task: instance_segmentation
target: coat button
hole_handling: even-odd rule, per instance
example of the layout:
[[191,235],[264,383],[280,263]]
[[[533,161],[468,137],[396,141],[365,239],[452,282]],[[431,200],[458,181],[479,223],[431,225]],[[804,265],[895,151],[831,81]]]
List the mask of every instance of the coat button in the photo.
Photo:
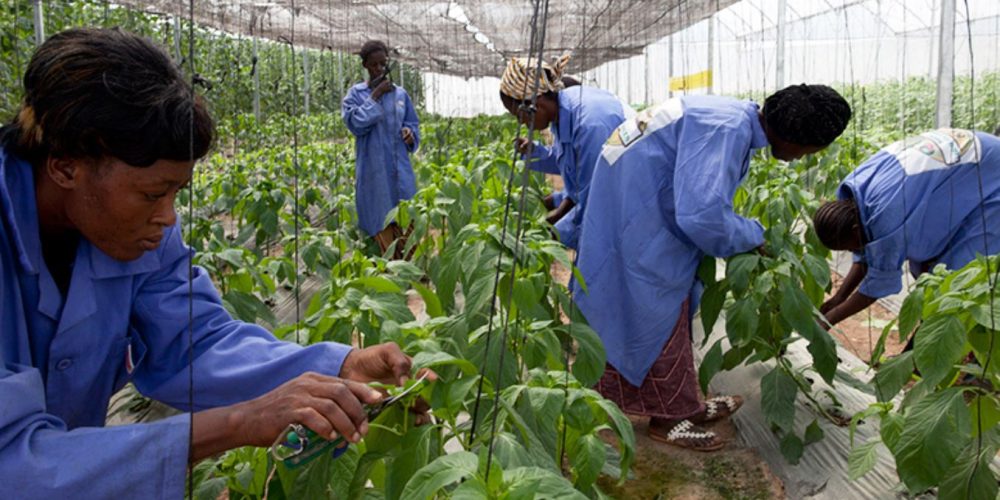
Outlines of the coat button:
[[69,368],[72,364],[72,359],[68,358],[66,358],[59,361],[56,366],[57,370],[63,371]]

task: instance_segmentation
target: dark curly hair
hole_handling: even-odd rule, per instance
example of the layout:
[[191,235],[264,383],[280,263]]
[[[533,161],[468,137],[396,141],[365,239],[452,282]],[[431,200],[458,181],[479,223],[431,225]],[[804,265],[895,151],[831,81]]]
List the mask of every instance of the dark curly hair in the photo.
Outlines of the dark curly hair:
[[197,96],[169,56],[149,40],[118,29],[71,29],[51,36],[34,53],[23,76],[24,98],[18,113],[0,132],[0,143],[37,167],[48,157],[94,159],[113,157],[135,167],[148,167],[158,160],[189,161],[204,157],[211,147],[215,134],[214,123],[203,100]]
[[826,146],[832,143],[845,129],[852,116],[852,112],[848,103],[836,90],[824,85],[810,85],[802,84],[788,87],[773,94],[766,99],[763,110],[765,121],[772,132],[785,141],[802,146]]
[[[860,211],[855,200],[851,199],[844,199],[823,204],[814,214],[813,222],[816,233],[821,242],[827,247],[834,250],[846,250],[850,243],[855,237],[854,226],[861,227]],[[865,238],[862,230],[862,240]]]
[[379,40],[370,40],[364,43],[358,54],[362,61],[362,64],[366,63],[368,58],[373,54],[379,51],[384,52],[388,57],[389,53],[389,50],[386,44]]

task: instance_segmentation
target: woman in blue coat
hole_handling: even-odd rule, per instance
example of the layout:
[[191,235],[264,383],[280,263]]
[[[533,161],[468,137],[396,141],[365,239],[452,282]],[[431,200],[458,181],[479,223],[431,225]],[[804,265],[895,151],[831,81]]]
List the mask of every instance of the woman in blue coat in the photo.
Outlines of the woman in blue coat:
[[[287,425],[298,422],[325,436],[340,435],[355,443],[368,429],[363,404],[376,402],[381,396],[362,382],[382,380],[398,383],[409,371],[410,361],[393,343],[360,350],[329,342],[306,347],[278,340],[263,328],[231,319],[204,269],[190,266],[191,251],[183,242],[174,204],[177,193],[191,181],[195,161],[207,153],[215,136],[212,119],[173,61],[149,40],[117,30],[76,29],[52,35],[34,54],[24,74],[25,98],[15,118],[0,130],[0,483],[7,495],[24,498],[182,498],[188,464],[238,446],[269,446]],[[129,381],[146,396],[189,412],[152,423],[104,428],[109,397]]]
[[[560,197],[558,204],[553,203],[546,220],[555,226],[562,243],[576,250],[580,224],[583,219],[593,169],[604,143],[614,130],[629,116],[635,115],[632,109],[611,93],[597,88],[583,86],[574,80],[561,75],[570,58],[563,56],[553,65],[542,62],[543,75],[539,80],[534,118],[535,131],[550,127],[555,140],[551,147],[536,142],[530,145],[525,138],[518,138],[517,146],[520,152],[525,155],[530,169],[562,176],[565,195]],[[528,124],[529,114],[525,112],[535,94],[536,59],[514,58],[509,61],[501,80],[500,97],[506,109],[523,123]]]
[[649,434],[656,440],[703,451],[717,449],[724,444],[715,433],[699,428],[698,424],[728,416],[740,406],[740,398],[725,396],[702,402],[693,362],[690,328],[696,296],[696,270],[703,255],[725,257],[756,249],[764,244],[764,230],[757,221],[742,218],[733,212],[733,195],[749,168],[754,152],[769,146],[776,159],[790,160],[822,150],[842,133],[851,115],[849,105],[830,87],[801,85],[787,88],[769,97],[761,111],[755,103],[717,96],[694,96],[671,99],[624,122],[610,137],[595,167],[580,239],[578,266],[587,288],[575,286],[573,300],[604,343],[609,363],[597,389],[628,413],[650,417]]
[[821,205],[814,217],[815,229],[821,241],[829,248],[854,252],[854,263],[839,290],[820,309],[830,323],[835,324],[865,309],[878,299],[901,291],[902,264],[908,260],[911,273],[916,276],[940,263],[957,270],[972,261],[977,254],[990,255],[1000,252],[1000,138],[984,132],[955,129],[938,129],[897,142],[876,153],[845,178],[838,192],[839,200]]
[[356,208],[361,229],[375,239],[383,253],[396,241],[394,258],[402,259],[406,232],[395,222],[385,223],[387,214],[397,206],[400,200],[412,198],[416,191],[414,174],[409,155],[417,150],[420,142],[419,121],[410,98],[404,89],[392,83],[388,70],[388,48],[382,41],[373,40],[365,43],[359,53],[363,65],[370,78],[352,87],[342,102],[342,119],[356,139]]

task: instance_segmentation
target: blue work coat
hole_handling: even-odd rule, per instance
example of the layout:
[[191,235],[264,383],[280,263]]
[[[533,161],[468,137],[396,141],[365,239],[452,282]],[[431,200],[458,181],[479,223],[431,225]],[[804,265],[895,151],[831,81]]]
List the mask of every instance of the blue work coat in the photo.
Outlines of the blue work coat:
[[[0,149],[0,483],[4,495],[19,498],[183,498],[189,450],[189,414],[183,414],[153,423],[104,427],[110,396],[130,381],[145,395],[185,411],[229,405],[255,398],[308,370],[337,376],[350,347],[329,342],[306,347],[277,340],[262,327],[233,320],[223,307],[211,280],[201,268],[194,267],[193,295],[189,297],[189,253],[177,225],[166,230],[161,247],[129,262],[115,261],[85,240],[79,242],[67,295],[61,294],[42,257],[32,166]],[[193,393],[189,393],[189,326],[193,332]]]
[[563,90],[558,93],[559,115],[558,123],[553,122],[550,127],[555,140],[552,146],[545,146],[536,142],[530,157],[529,167],[536,171],[562,175],[565,193],[575,204],[574,208],[560,219],[555,225],[562,243],[571,248],[577,248],[579,226],[583,219],[594,166],[605,142],[611,134],[627,117],[634,114],[631,109],[611,93],[600,89],[580,85]]
[[[958,269],[972,261],[977,254],[990,255],[1000,252],[1000,138],[987,133],[953,129],[939,129],[897,142],[876,153],[845,178],[837,194],[840,199],[854,199],[858,206],[867,243],[854,259],[867,264],[867,273],[859,286],[859,292],[874,299],[884,297],[901,291],[902,264],[908,260],[915,275],[941,262],[951,269]],[[980,196],[980,177],[984,196]],[[984,214],[988,224],[983,226]]]
[[693,96],[671,99],[624,122],[609,139],[595,167],[580,237],[578,265],[586,284],[586,293],[574,282],[574,301],[604,343],[608,360],[631,384],[639,386],[673,331],[684,300],[693,295],[697,267],[704,254],[725,257],[752,250],[764,243],[762,225],[734,214],[732,201],[737,187],[747,173],[753,152],[768,145],[755,103],[714,96]]
[[[410,98],[402,87],[396,86],[377,101],[371,98],[372,91],[365,81],[352,87],[342,103],[342,117],[347,127],[356,138],[356,207],[360,228],[373,237],[385,228],[387,214],[398,205],[400,200],[412,198],[416,191],[414,173],[408,154],[417,151],[420,140],[419,121]],[[415,140],[412,146],[408,146],[402,141],[401,131],[403,127],[411,128]]]

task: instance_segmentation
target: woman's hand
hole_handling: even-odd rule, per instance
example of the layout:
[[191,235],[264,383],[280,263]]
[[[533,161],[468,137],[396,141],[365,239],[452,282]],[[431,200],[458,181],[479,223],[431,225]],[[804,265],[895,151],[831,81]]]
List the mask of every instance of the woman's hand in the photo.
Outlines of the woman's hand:
[[406,145],[411,146],[414,144],[415,137],[412,131],[409,127],[403,127],[401,130],[401,136],[403,141]]
[[378,101],[385,94],[392,90],[394,86],[393,86],[392,82],[387,79],[385,79],[374,88],[371,95],[372,99]]
[[[229,423],[233,428],[236,441],[234,446],[270,446],[281,432],[290,424],[297,423],[305,426],[327,439],[333,439],[340,436],[353,443],[358,442],[368,431],[367,415],[363,405],[378,403],[383,397],[380,392],[361,383],[311,372],[308,372],[255,399],[230,407]],[[196,419],[195,434],[199,433]]]
[[514,142],[516,150],[522,155],[526,155],[530,154],[533,148],[533,143],[526,138],[522,137],[518,137]]

